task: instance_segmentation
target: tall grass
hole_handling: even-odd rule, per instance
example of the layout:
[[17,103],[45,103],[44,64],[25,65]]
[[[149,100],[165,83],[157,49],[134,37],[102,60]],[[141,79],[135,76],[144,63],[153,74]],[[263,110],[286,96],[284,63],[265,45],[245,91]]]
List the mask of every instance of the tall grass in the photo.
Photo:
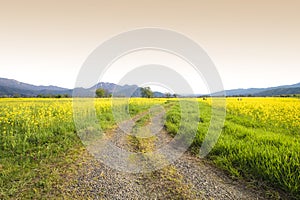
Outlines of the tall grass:
[[[50,99],[26,98],[24,99],[0,99],[0,199],[12,198],[15,199],[41,198],[42,197],[47,198],[48,194],[56,195],[60,194],[59,189],[64,177],[68,167],[75,162],[77,157],[84,151],[84,147],[81,142],[78,136],[78,132],[73,121],[72,99]],[[102,131],[113,128],[116,123],[115,117],[112,111],[111,103],[110,99],[95,99],[95,106],[98,123]],[[166,100],[160,99],[153,99],[149,100],[139,99],[133,99],[126,102],[127,110],[131,116],[135,115],[147,109],[153,105],[162,103]],[[89,114],[83,107],[80,113],[83,117]]]
[[[271,116],[273,122],[270,122],[264,117],[269,116],[264,112],[271,112],[272,108],[268,108],[263,99],[254,101],[258,108],[256,108],[255,115],[238,112],[247,106],[247,99],[243,99],[244,103],[239,107],[233,111],[233,106],[227,106],[227,115],[225,124],[219,139],[217,143],[207,157],[212,160],[219,166],[226,170],[236,177],[243,177],[247,179],[262,180],[275,188],[279,188],[289,193],[296,198],[300,196],[300,141],[299,134],[295,133],[296,128],[291,125],[298,125],[299,113],[294,112],[294,114],[284,115],[277,113],[277,117]],[[191,149],[197,152],[201,146],[209,127],[211,116],[211,108],[208,101],[199,100],[200,117],[200,121],[197,135],[194,139]],[[168,111],[165,124],[166,128],[172,135],[176,134],[180,126],[190,126],[187,124],[179,124],[180,112],[179,104]],[[284,107],[280,99],[274,99],[270,106],[280,105],[281,112],[288,112],[284,109],[294,109],[288,105]],[[294,105],[299,103],[297,99],[286,103]],[[260,122],[257,118],[264,118],[265,121]],[[262,105],[259,111],[259,101],[262,101]],[[285,130],[277,127],[287,127],[291,127]],[[250,99],[248,103],[252,105],[253,99]],[[272,123],[276,124],[272,128]]]

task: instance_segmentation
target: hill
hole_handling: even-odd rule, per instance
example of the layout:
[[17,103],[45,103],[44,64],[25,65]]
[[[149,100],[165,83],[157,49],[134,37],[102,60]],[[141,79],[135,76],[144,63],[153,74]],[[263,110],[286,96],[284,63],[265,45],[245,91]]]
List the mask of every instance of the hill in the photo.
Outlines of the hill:
[[55,95],[62,94],[60,95],[66,94],[70,96],[71,96],[72,92],[72,90],[55,86],[37,86],[17,81],[12,79],[0,78],[0,96],[5,96],[9,97],[16,96],[28,97],[40,95]]
[[296,83],[298,84],[288,85],[286,85],[274,87],[264,88],[258,88],[240,89],[226,90],[226,96],[274,96],[287,95],[300,94],[300,83]]
[[[84,97],[88,96],[93,97],[97,88],[102,88],[115,96],[120,97],[141,97],[141,88],[136,85],[123,85],[123,86],[112,83],[102,82],[99,83],[90,88],[80,88],[70,89],[54,86],[53,85],[47,86],[37,86],[17,81],[12,79],[0,78],[0,97],[10,97],[17,96],[26,97],[63,95],[72,96],[72,95]],[[226,90],[226,96],[274,96],[289,95],[300,94],[300,83],[296,84],[265,88],[256,88],[240,89]],[[165,97],[165,94],[160,92],[154,91],[154,97]],[[216,93],[212,95],[219,95]]]
[[[93,97],[97,88],[102,88],[108,92],[113,94],[114,96],[121,97],[141,97],[141,88],[136,85],[126,85],[122,86],[112,83],[104,83],[102,82],[97,84],[90,88],[80,88],[70,89],[49,85],[51,86],[37,86],[17,81],[12,79],[0,78],[0,97],[11,97],[15,96],[28,97],[34,97],[39,95],[44,96],[66,95],[70,96],[74,95],[75,96],[79,96],[84,97],[88,96]],[[160,92],[154,92],[154,97],[164,97],[164,94]]]

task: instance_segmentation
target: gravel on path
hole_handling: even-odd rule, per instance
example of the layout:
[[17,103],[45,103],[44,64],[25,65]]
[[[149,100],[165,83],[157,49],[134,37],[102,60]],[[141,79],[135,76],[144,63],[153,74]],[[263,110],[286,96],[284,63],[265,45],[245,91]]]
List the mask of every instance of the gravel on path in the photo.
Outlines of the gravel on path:
[[[266,199],[264,191],[259,188],[250,188],[245,182],[232,179],[222,171],[213,166],[204,159],[199,158],[186,152],[177,160],[173,163],[159,170],[147,173],[130,173],[119,171],[107,166],[98,159],[93,159],[81,166],[75,181],[71,181],[66,196],[79,199],[172,199],[251,199]],[[108,134],[104,140],[110,141],[117,146],[128,151],[132,151],[136,150],[129,142],[130,140],[126,139],[127,135],[123,129],[117,128]],[[153,130],[161,130],[156,134],[155,147],[160,148],[172,140],[165,130],[154,126],[161,126],[164,115],[157,115],[161,120],[157,119],[153,120],[147,124]],[[130,121],[127,125],[123,124],[127,131],[131,130],[135,124]],[[135,118],[133,122],[144,116],[144,114]]]

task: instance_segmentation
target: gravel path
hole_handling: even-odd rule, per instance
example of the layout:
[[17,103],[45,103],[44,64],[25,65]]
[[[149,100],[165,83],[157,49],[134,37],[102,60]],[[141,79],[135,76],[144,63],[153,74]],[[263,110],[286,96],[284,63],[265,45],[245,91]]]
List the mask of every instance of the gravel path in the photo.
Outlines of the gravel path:
[[[240,181],[235,181],[231,179],[223,172],[211,165],[206,161],[186,153],[173,163],[159,170],[145,173],[129,173],[116,170],[109,167],[102,163],[102,157],[97,157],[99,146],[88,147],[90,153],[95,154],[98,159],[92,159],[81,167],[76,178],[76,181],[70,182],[69,192],[73,195],[68,195],[80,199],[266,199],[263,191],[260,189],[247,188],[246,184]],[[105,138],[101,142],[100,146],[111,144],[129,152],[136,152],[141,143],[132,143],[128,136],[124,131],[129,132],[133,129],[137,120],[145,116],[145,112],[135,118],[131,121],[124,122],[121,129],[119,128],[107,133]],[[164,117],[164,113],[158,113],[145,125],[146,129],[151,130],[151,133],[156,133],[154,143],[148,145],[153,145],[155,149],[160,148],[170,142],[173,139],[161,128]],[[150,157],[149,166],[154,161]],[[122,162],[122,155],[119,160]],[[110,146],[106,146],[109,151]],[[102,152],[104,148],[100,148]]]

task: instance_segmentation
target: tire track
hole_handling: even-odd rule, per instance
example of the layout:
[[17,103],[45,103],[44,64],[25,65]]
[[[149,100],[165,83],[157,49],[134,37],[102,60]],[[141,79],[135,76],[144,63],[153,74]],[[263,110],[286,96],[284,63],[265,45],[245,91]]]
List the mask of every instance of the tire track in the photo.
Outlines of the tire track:
[[[114,169],[102,164],[102,160],[93,159],[88,163],[83,166],[75,182],[70,185],[69,196],[75,197],[81,199],[185,199],[266,199],[263,191],[256,188],[254,189],[248,188],[246,184],[240,181],[235,181],[229,178],[224,172],[217,169],[204,160],[185,152],[178,160],[158,170],[152,171],[145,173],[128,173]],[[105,145],[109,142],[121,149],[130,152],[140,152],[142,156],[138,157],[135,162],[143,161],[147,160],[147,164],[151,165],[155,168],[161,163],[165,164],[166,160],[164,157],[151,156],[149,153],[159,149],[171,142],[172,138],[162,127],[164,123],[164,112],[158,112],[154,111],[149,119],[148,113],[143,113],[133,118],[133,121],[126,121],[121,124],[121,127],[107,133],[104,138],[87,148],[92,154],[97,155],[101,145]],[[123,158],[119,158],[121,163]]]

